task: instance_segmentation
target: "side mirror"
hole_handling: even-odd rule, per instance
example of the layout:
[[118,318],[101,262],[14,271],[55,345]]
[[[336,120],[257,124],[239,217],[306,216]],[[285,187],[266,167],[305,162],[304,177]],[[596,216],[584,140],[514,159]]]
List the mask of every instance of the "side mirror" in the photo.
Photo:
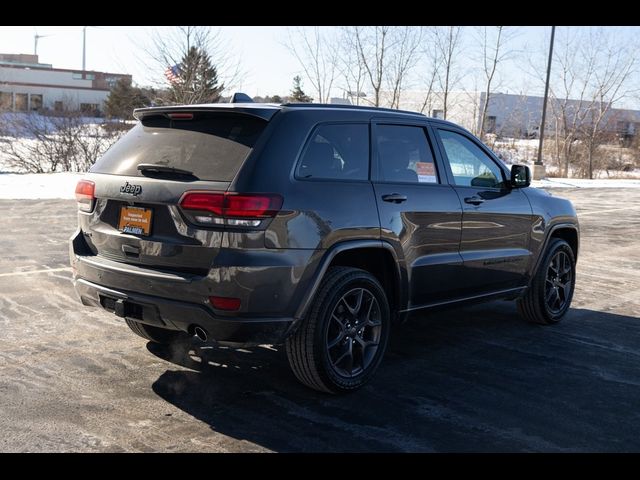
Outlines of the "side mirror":
[[512,188],[521,188],[528,187],[531,182],[531,175],[529,167],[524,165],[512,165],[511,170],[510,185],[511,183]]

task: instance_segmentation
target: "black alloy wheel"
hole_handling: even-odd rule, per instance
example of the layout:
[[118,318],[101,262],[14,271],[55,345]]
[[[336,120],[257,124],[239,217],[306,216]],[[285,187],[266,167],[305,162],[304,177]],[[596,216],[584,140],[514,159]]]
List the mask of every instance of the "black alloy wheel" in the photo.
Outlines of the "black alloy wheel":
[[346,377],[354,377],[367,369],[375,357],[380,342],[382,325],[380,307],[373,293],[365,288],[354,288],[343,295],[335,306],[328,324],[326,339],[327,352],[332,366],[337,373]]
[[564,309],[567,303],[571,299],[573,287],[573,277],[572,264],[566,252],[559,250],[552,258],[547,271],[545,289],[545,300],[547,307],[552,314],[558,314]]

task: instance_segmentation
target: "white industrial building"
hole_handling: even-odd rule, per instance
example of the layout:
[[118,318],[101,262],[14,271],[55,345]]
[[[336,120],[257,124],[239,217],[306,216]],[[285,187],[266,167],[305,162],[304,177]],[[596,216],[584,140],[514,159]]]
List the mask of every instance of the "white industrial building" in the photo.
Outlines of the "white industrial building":
[[[485,132],[507,136],[524,138],[537,136],[541,120],[543,97],[539,96],[498,93],[492,93],[488,104],[485,125]],[[455,91],[449,93],[447,119],[463,126],[474,133],[479,132],[486,92],[463,92]],[[556,118],[561,118],[559,113],[563,107],[569,120],[573,121],[573,115],[578,115],[579,122],[586,124],[591,121],[590,108],[598,106],[588,102],[570,99],[565,101],[550,98],[547,112],[546,131],[553,132],[562,125],[556,125]],[[634,136],[640,128],[640,111],[627,109],[611,108],[602,122],[604,130],[624,136]],[[427,91],[404,91],[401,98],[400,109],[417,111],[436,118],[443,118],[443,96],[439,93],[432,93],[428,102],[425,102]]]
[[111,87],[122,77],[131,82],[131,76],[122,74],[54,68],[49,64],[38,63],[38,55],[22,54],[0,54],[0,110],[21,111],[82,111],[92,114],[100,114]]

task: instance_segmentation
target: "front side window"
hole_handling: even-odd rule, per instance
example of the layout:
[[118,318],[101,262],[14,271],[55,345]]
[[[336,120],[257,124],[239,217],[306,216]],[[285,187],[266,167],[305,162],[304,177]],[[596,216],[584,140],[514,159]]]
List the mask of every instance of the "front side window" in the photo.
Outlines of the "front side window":
[[427,139],[424,128],[415,126],[391,125],[378,125],[376,130],[377,134],[377,143],[379,174],[381,181],[399,183],[438,183],[438,179],[432,151]]
[[333,125],[323,125],[316,129],[302,156],[297,168],[296,177],[303,179],[363,180],[368,180],[369,166],[369,131],[368,124],[337,124]]
[[438,129],[439,134],[449,162],[456,186],[467,186],[483,188],[503,188],[505,184],[502,171],[494,161],[480,149],[477,145],[464,135],[452,131],[446,130]]

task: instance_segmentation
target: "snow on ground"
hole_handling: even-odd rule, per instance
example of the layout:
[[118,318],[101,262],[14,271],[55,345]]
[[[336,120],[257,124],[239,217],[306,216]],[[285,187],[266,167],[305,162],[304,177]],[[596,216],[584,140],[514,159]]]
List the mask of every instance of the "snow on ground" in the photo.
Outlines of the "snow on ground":
[[[25,174],[0,173],[0,199],[73,199],[74,197],[76,183],[83,177],[83,173],[63,173]],[[599,179],[595,180],[556,178],[549,178],[543,180],[533,181],[532,186],[542,188],[640,188],[640,179],[621,179],[615,180]]]
[[35,174],[15,174],[5,173],[0,175],[0,199],[75,199],[75,188],[78,181],[83,177],[83,173],[57,173]]
[[596,179],[592,180],[586,179],[562,178],[546,178],[544,179],[532,182],[532,186],[540,188],[624,188],[640,188],[640,179]]

